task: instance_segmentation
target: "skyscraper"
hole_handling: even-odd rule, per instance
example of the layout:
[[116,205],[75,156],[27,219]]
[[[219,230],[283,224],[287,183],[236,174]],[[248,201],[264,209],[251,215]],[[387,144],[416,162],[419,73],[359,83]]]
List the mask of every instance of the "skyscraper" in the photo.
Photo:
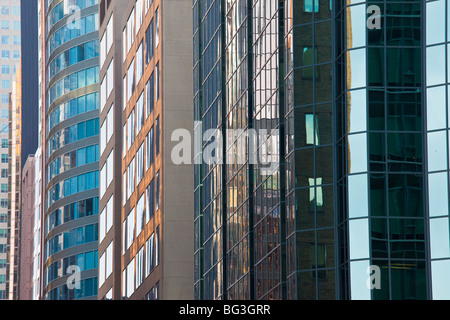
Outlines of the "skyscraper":
[[172,162],[172,132],[177,129],[191,127],[193,117],[191,96],[192,84],[192,44],[189,30],[192,20],[190,3],[182,1],[139,0],[135,1],[103,0],[99,2],[100,10],[100,180],[99,255],[99,299],[123,299],[172,300],[193,298],[193,232],[192,219],[193,205],[192,196],[192,165],[178,166]]
[[[42,245],[41,250],[42,260],[41,297],[50,300],[96,299],[98,286],[97,278],[98,246],[98,229],[99,139],[99,79],[98,4],[97,0],[59,1],[51,1],[41,0],[39,4],[39,31],[40,87],[41,93],[40,108],[42,116],[40,149],[42,156],[41,161],[42,205]],[[80,274],[79,288],[67,284],[68,277],[75,272]]]
[[[9,184],[9,135],[9,109],[12,104],[10,97],[12,93],[13,83],[16,78],[16,74],[20,61],[21,38],[20,25],[20,0],[8,1],[0,4],[0,32],[1,42],[0,46],[1,56],[1,71],[0,78],[1,84],[0,91],[1,99],[0,103],[1,117],[0,121],[1,159],[0,168],[1,172],[0,183],[1,186],[0,195],[0,299],[12,299],[17,287],[14,287],[14,266],[12,269],[8,266],[10,262],[14,262],[14,241],[11,247],[8,239],[11,233],[7,232],[11,222],[10,209],[10,204],[8,200]],[[10,230],[13,230],[13,240],[15,231],[14,224]],[[12,278],[10,273],[11,269],[13,273]]]
[[[201,299],[449,299],[450,277],[446,271],[450,265],[448,189],[448,54],[450,2],[446,0],[393,2],[389,1],[339,0],[199,1],[193,3],[194,27],[194,108],[197,132],[204,142],[196,154],[195,187],[195,297]],[[201,160],[209,152],[213,134],[200,136],[209,129],[220,131],[225,138],[221,148],[217,149],[220,161]],[[255,139],[245,133],[252,130],[259,134]],[[255,153],[259,161],[251,161]],[[226,157],[234,150],[235,157]]]

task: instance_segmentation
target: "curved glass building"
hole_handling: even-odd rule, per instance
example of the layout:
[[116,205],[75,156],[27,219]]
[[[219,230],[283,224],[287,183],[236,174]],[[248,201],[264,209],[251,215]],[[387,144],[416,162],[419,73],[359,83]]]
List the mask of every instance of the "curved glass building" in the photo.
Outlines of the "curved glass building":
[[[97,291],[98,231],[99,137],[99,75],[98,0],[40,0],[40,40],[41,106],[44,120],[42,158],[43,174],[43,196],[42,200],[43,214],[43,269],[42,298],[52,300],[96,299]],[[68,278],[75,272],[79,272],[80,282],[71,284]]]

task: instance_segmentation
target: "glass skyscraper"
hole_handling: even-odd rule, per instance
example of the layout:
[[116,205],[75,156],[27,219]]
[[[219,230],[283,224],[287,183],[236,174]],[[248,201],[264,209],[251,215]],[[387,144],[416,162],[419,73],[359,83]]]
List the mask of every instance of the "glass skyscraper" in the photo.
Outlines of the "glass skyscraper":
[[[43,229],[42,234],[43,277],[42,298],[53,300],[96,299],[98,287],[97,279],[98,249],[98,227],[99,143],[99,77],[98,4],[97,0],[40,0],[40,42],[39,47],[41,92],[42,132],[42,212]],[[76,289],[67,284],[68,278],[74,272],[80,272],[80,286]]]
[[[450,113],[448,109],[450,0],[423,1],[305,0],[270,1],[198,0],[193,3],[194,29],[194,106],[196,141],[200,146],[195,155],[195,297],[201,299],[449,299],[450,278],[449,195],[449,129]],[[223,136],[213,154],[215,158],[207,157],[219,133]],[[257,138],[251,138],[250,131],[257,132]]]

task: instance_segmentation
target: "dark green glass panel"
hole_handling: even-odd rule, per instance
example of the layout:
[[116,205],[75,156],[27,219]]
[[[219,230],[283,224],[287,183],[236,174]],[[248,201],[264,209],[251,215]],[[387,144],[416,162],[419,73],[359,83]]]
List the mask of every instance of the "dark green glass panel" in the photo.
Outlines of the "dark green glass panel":
[[311,247],[314,247],[316,242],[315,237],[315,231],[307,231],[305,232],[298,232],[296,236],[297,236],[297,249],[296,247],[297,253],[297,270],[312,270],[314,262],[311,261]]
[[315,277],[312,276],[312,271],[307,271],[309,272],[298,272],[297,275],[297,300],[316,300],[316,281]]
[[[389,300],[389,288],[390,290],[389,281],[389,266],[387,261],[383,260],[372,260],[372,265],[379,267],[379,288],[375,287],[372,291],[372,299],[375,300]],[[376,284],[375,279],[373,283],[374,285]]]
[[425,262],[421,261],[391,261],[390,265],[391,277],[391,290],[392,294],[391,299],[396,300],[423,300],[427,298],[426,279],[426,275]]
[[386,191],[386,174],[376,174],[372,173],[370,176],[370,188],[369,192],[370,202],[370,212],[371,216],[387,216],[387,205],[386,200],[387,202]]
[[317,49],[318,53],[317,57],[316,64],[326,63],[332,61],[331,55],[332,43],[332,35],[331,24],[330,20],[325,22],[315,23],[314,26],[314,38],[315,42],[314,45]]
[[313,87],[313,79],[314,67],[305,67],[300,69],[294,69],[294,105],[297,106],[305,105],[313,103],[313,96],[314,92]]
[[313,50],[313,24],[308,24],[310,25],[297,26],[293,28],[294,42],[293,40],[294,58],[294,68],[306,66],[314,64],[314,54],[318,55],[317,54],[317,50]]
[[388,125],[388,130],[395,131],[422,131],[422,119],[421,96],[421,92],[408,90],[407,91],[401,90],[389,90],[387,94],[387,99],[388,117],[387,121]]
[[[368,32],[367,34],[368,36],[367,41],[369,45],[374,46],[383,46],[384,44],[384,27],[385,23],[384,12],[384,3],[376,2],[378,1],[373,1],[373,3],[368,4],[367,7],[371,5],[375,5],[379,7],[380,9],[380,14],[379,19],[380,27],[379,29],[373,28],[372,29],[368,28]],[[372,21],[376,22],[378,21],[374,20],[376,17],[376,13],[372,11],[367,14],[368,19],[372,18]]]
[[322,104],[315,106],[315,113],[318,120],[318,127],[319,145],[327,145],[332,143],[332,108],[331,104]]
[[368,102],[369,112],[369,130],[385,130],[385,102],[384,104],[385,90],[369,90],[369,98]]
[[[301,24],[305,23],[312,22],[313,18],[313,5],[312,1],[314,1],[318,2],[318,0],[300,0],[298,1],[292,1],[293,5],[294,26],[295,25]],[[317,3],[316,6],[317,8]]]
[[314,20],[317,21],[322,20],[331,19],[331,11],[332,1],[330,0],[318,0],[319,2],[319,10],[317,10],[314,14]]
[[329,184],[333,183],[333,167],[332,163],[333,155],[333,150],[331,146],[325,147],[316,148],[316,179],[322,178],[322,184]]
[[[317,230],[317,255],[318,259],[317,263],[319,268],[333,268],[335,265],[335,251],[334,242],[335,244],[334,238],[335,232],[334,234],[334,229],[327,229],[323,230]],[[326,279],[320,276],[320,280],[324,280]]]
[[423,217],[423,190],[422,175],[390,174],[388,180],[388,202],[389,216],[393,217],[394,216],[419,217]]
[[327,102],[332,100],[332,64],[326,64],[324,65],[317,66],[313,69],[315,69],[315,103]]
[[388,237],[387,224],[387,220],[383,218],[372,218],[370,221],[370,230],[372,257],[375,258],[388,258]]
[[386,44],[389,46],[420,46],[421,32],[421,22],[420,18],[421,14],[421,7],[420,3],[392,3],[389,0],[386,4]]
[[418,172],[422,172],[422,135],[413,133],[388,133],[387,138],[387,146],[388,170],[400,172],[401,171]]
[[295,153],[295,175],[296,179],[295,184],[296,187],[304,187],[309,186],[309,179],[314,178],[314,151],[313,147],[308,149],[296,150]]
[[421,48],[386,48],[387,62],[387,85],[390,86],[413,87],[417,87],[421,85]]
[[334,225],[334,212],[333,207],[334,203],[333,198],[334,200],[333,186],[324,186],[317,190],[316,191],[317,193],[321,192],[321,195],[317,195],[317,202],[316,206],[317,216],[317,228],[331,227],[335,226]]
[[[295,139],[294,137],[295,144],[295,148],[300,148],[308,145],[312,145],[311,142],[315,143],[314,142],[314,138],[307,136],[314,132],[314,116],[314,112],[313,107],[304,107],[300,108],[294,108],[294,118],[295,122],[294,129]],[[319,122],[319,131],[321,127]]]
[[295,206],[296,210],[295,214],[296,230],[307,230],[315,228],[315,201],[314,196],[315,198],[314,188],[305,188],[296,190],[296,195],[295,199],[296,203]]
[[389,222],[390,246],[391,258],[396,259],[424,259],[425,257],[424,225],[424,219],[413,219],[391,218]]
[[369,162],[371,171],[385,171],[386,168],[385,163],[386,159],[385,140],[385,133],[369,133]]
[[368,48],[368,62],[369,60],[368,69],[368,82],[369,86],[384,86],[385,80],[385,69],[384,64],[385,52],[384,48]]

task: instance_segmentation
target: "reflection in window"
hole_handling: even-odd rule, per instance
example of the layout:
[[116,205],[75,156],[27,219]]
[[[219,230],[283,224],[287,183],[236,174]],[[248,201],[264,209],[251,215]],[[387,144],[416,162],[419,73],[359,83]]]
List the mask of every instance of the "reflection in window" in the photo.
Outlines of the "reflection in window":
[[306,144],[311,145],[320,145],[319,138],[318,130],[319,128],[318,118],[316,115],[312,114],[306,114],[305,117],[306,142]]
[[[314,12],[319,12],[319,0],[309,0],[304,0],[304,12],[313,12],[314,9]],[[313,5],[313,1],[314,1],[314,8]]]

